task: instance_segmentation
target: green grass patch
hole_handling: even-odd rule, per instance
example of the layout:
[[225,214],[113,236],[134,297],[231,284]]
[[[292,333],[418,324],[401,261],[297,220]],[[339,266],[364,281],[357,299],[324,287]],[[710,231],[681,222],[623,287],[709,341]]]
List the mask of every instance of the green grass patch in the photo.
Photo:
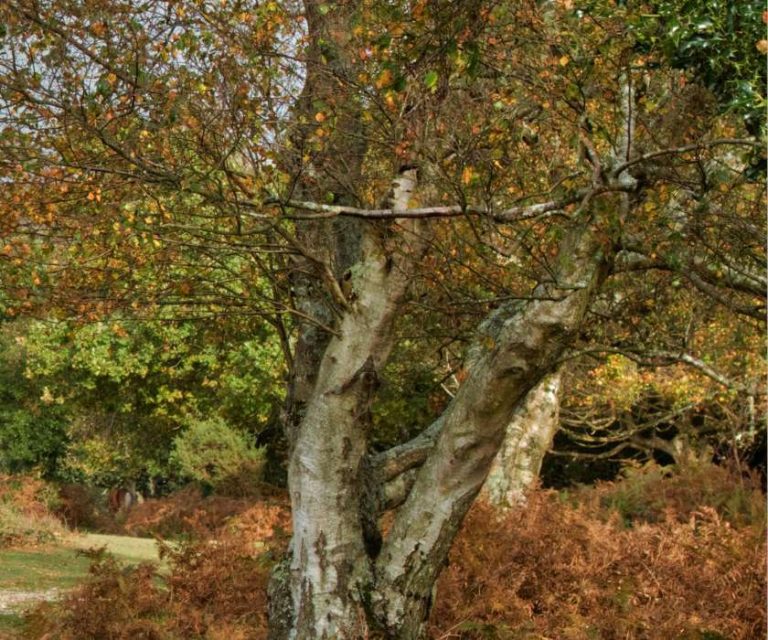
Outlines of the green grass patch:
[[74,537],[65,543],[75,549],[87,549],[104,547],[119,560],[132,564],[137,564],[141,562],[159,562],[157,543],[154,539],[88,533]]
[[60,547],[50,547],[39,549],[5,550],[0,552],[0,564],[2,571],[0,578],[0,590],[43,591],[53,588],[67,589],[73,586],[87,574],[90,560],[77,554],[73,549]]
[[[64,539],[60,545],[52,545],[30,549],[0,549],[0,598],[4,592],[24,592],[37,593],[55,589],[63,592],[77,585],[87,576],[91,559],[80,553],[81,550],[104,547],[120,562],[126,564],[136,564],[147,561],[159,562],[157,545],[153,539],[93,534],[84,534]],[[20,612],[28,606],[21,602],[10,611],[0,611],[0,640],[14,637],[14,633],[21,630],[23,622]]]
[[21,631],[23,627],[24,623],[22,616],[14,613],[8,614],[0,614],[0,640],[5,640],[5,638],[12,638],[12,633]]

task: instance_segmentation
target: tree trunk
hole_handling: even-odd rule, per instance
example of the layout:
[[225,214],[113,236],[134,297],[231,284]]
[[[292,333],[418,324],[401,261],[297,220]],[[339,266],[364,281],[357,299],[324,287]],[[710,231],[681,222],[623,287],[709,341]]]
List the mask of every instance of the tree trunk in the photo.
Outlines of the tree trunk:
[[[286,429],[290,445],[288,476],[293,520],[290,560],[277,569],[271,586],[272,638],[356,640],[374,634],[387,638],[412,640],[424,637],[434,585],[460,523],[483,484],[516,407],[541,378],[551,372],[579,326],[593,292],[605,273],[601,250],[588,224],[576,223],[563,242],[553,284],[537,288],[540,300],[500,307],[479,329],[468,377],[444,415],[428,430],[429,446],[420,449],[420,463],[388,478],[396,489],[391,498],[368,454],[367,416],[379,374],[392,346],[394,324],[401,310],[401,300],[429,242],[429,223],[418,218],[398,220],[396,232],[385,222],[337,219],[297,222],[294,291],[296,306],[303,316],[317,320],[300,325],[286,410]],[[303,123],[312,122],[316,103],[331,105],[336,126],[324,150],[310,153],[310,163],[296,172],[298,191],[319,202],[331,194],[337,202],[352,200],[363,156],[360,110],[351,91],[355,63],[346,41],[357,2],[334,3],[332,10],[318,0],[306,0],[309,46],[306,82],[297,112],[296,158],[305,163]],[[396,211],[408,210],[416,183],[417,171],[407,166],[394,181],[391,206]],[[391,533],[382,541],[375,523],[382,509],[400,503]]]
[[559,426],[559,411],[562,374],[558,372],[546,377],[528,393],[524,402],[515,413],[507,428],[502,445],[495,459],[483,488],[483,496],[492,504],[501,509],[524,505],[526,492],[534,484],[539,475],[544,457],[550,446]]
[[[293,515],[293,536],[291,544],[290,587],[293,609],[292,638],[362,638],[367,632],[366,599],[373,583],[372,558],[378,550],[377,532],[370,524],[375,518],[367,491],[367,436],[365,427],[371,398],[378,381],[378,371],[392,347],[392,330],[414,261],[419,259],[426,247],[420,221],[411,221],[403,224],[412,239],[407,250],[396,254],[386,248],[375,224],[369,223],[364,230],[360,260],[353,266],[352,291],[348,306],[324,352],[315,385],[296,433],[289,468],[289,483]],[[416,170],[407,170],[396,179],[393,190],[393,206],[406,209],[416,184]]]
[[537,287],[538,300],[503,305],[482,324],[470,357],[469,375],[440,420],[441,428],[434,445],[418,472],[408,498],[400,509],[375,565],[376,588],[372,595],[374,614],[390,638],[423,638],[432,601],[432,590],[460,525],[486,478],[515,410],[529,391],[558,366],[560,356],[577,332],[592,296],[607,272],[607,264],[594,234],[586,225],[579,225],[563,242],[554,285]]

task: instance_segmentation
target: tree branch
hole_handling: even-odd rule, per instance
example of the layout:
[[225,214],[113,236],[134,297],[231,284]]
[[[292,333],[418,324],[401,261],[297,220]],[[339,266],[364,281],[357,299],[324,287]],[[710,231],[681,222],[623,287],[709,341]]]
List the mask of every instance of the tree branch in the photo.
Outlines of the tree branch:
[[646,162],[650,160],[668,155],[672,155],[701,150],[718,146],[733,145],[759,148],[763,145],[753,140],[737,138],[724,138],[715,140],[647,153],[622,163],[612,170],[611,175],[613,178],[617,178],[630,167]]
[[342,216],[369,219],[422,219],[459,217],[468,215],[485,216],[497,222],[514,222],[558,215],[567,217],[563,210],[566,206],[581,201],[585,195],[591,194],[595,195],[615,189],[603,188],[599,190],[584,190],[566,198],[525,206],[512,207],[498,212],[482,207],[456,205],[427,207],[408,209],[385,208],[381,209],[368,209],[346,206],[322,204],[308,201],[270,199],[260,203],[240,203],[248,206],[259,207],[270,205],[279,205],[283,207],[303,210],[312,213],[306,214],[294,214],[283,216],[288,219],[324,219]]
[[696,369],[710,379],[727,388],[751,395],[763,395],[767,392],[749,388],[732,380],[719,372],[702,360],[684,352],[676,352],[660,350],[643,351],[622,349],[608,346],[589,349],[579,353],[611,353],[621,355],[641,365],[654,367],[663,366],[668,366],[672,364],[685,364]]
[[389,449],[374,456],[372,460],[374,471],[382,482],[389,482],[401,475],[423,464],[429,453],[433,448],[442,427],[443,421],[441,416],[432,423],[429,427],[414,438],[407,442]]

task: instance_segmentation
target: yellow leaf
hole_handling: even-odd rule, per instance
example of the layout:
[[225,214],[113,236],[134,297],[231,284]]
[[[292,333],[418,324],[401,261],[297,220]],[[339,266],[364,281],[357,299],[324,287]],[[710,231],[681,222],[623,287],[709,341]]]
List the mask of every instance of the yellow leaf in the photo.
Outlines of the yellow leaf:
[[325,121],[326,120],[326,116],[323,112],[319,112],[315,114],[315,118],[316,122],[321,123]]
[[756,47],[760,53],[764,54],[768,54],[768,40],[764,39],[762,39],[756,43]]
[[470,166],[466,166],[462,172],[461,180],[464,185],[469,185],[475,176],[473,168]]
[[375,84],[376,88],[381,89],[387,87],[391,84],[393,79],[392,72],[388,69],[384,69],[378,77]]
[[559,60],[558,62],[560,66],[565,66],[570,62],[570,58],[566,55],[563,55]]

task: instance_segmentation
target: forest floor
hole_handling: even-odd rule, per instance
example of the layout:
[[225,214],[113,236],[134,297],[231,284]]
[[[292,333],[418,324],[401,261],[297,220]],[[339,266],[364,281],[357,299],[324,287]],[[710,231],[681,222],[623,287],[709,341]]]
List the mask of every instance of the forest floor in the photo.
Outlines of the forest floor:
[[0,550],[0,634],[12,631],[21,625],[21,612],[40,601],[55,599],[77,584],[87,575],[91,561],[82,551],[104,547],[119,560],[129,565],[147,561],[160,562],[155,539],[86,533],[69,535],[58,543],[31,548]]

